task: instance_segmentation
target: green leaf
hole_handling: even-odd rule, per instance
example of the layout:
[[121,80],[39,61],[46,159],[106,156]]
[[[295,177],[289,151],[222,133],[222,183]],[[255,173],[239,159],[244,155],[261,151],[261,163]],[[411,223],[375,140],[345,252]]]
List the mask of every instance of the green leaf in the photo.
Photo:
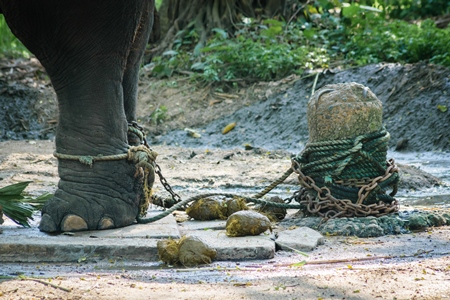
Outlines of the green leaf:
[[358,5],[352,4],[352,5],[345,7],[344,7],[342,12],[344,17],[346,17],[350,18],[354,16],[359,13],[361,9],[360,8]]
[[306,261],[303,261],[289,265],[292,267],[301,267],[305,265],[306,263]]
[[215,35],[217,35],[223,39],[227,39],[228,35],[226,31],[223,29],[219,28],[215,28],[211,30],[217,34]]
[[268,19],[263,21],[263,24],[275,26],[279,26],[279,27],[283,26],[283,22],[273,19]]
[[178,54],[178,52],[173,50],[170,50],[166,51],[161,55],[166,56],[174,56]]
[[207,46],[201,49],[201,52],[218,51],[229,51],[233,49],[231,46],[227,45],[219,44],[221,45],[215,45]]
[[27,182],[22,182],[4,187],[0,189],[0,196],[5,195],[5,196],[9,195],[10,196],[16,196],[20,195],[31,182],[32,181],[25,181]]
[[303,35],[308,39],[310,39],[314,37],[315,33],[316,33],[314,29],[307,29],[303,31]]
[[443,105],[439,105],[441,104],[437,105],[437,108],[442,112],[447,112],[448,109],[447,106]]
[[191,69],[194,70],[204,70],[205,66],[205,63],[201,62],[197,62],[193,64],[192,63]]
[[4,215],[11,219],[15,223],[25,227],[30,227],[28,221],[33,220],[32,216],[34,212],[40,210],[48,199],[52,197],[53,195],[47,193],[35,198],[28,196],[23,196],[22,194],[24,190],[29,184],[31,182],[23,182],[15,184],[0,189],[0,205],[2,208]]
[[363,5],[358,6],[362,9],[369,11],[376,12],[382,13],[381,12],[383,11],[379,9],[374,7]]
[[28,219],[33,219],[32,216],[34,210],[32,206],[28,204],[13,200],[13,201],[0,201],[0,206],[2,206],[3,211],[4,215],[11,219],[14,222],[24,227],[30,227],[29,222],[28,224]]

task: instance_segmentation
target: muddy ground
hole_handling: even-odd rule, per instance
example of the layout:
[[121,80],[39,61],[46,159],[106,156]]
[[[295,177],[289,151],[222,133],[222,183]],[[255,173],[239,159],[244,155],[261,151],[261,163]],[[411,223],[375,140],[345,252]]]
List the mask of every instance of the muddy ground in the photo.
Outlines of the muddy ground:
[[[60,265],[0,263],[0,275],[13,277],[0,280],[0,299],[275,299],[445,299],[450,297],[450,262],[449,258],[450,234],[448,227],[438,227],[415,233],[368,238],[326,236],[326,241],[306,258],[297,254],[279,251],[274,259],[268,261],[226,262],[215,263],[200,270],[165,268],[161,263],[135,263],[123,258],[113,258],[96,262],[69,263]],[[159,154],[158,160],[165,176],[183,198],[205,191],[216,191],[256,193],[290,167],[290,156],[297,153],[307,141],[306,102],[311,94],[315,73],[303,78],[292,76],[277,82],[261,83],[235,89],[199,88],[184,78],[154,79],[143,71],[140,84],[139,121],[147,130],[149,138]],[[0,186],[26,180],[34,181],[26,191],[34,195],[55,191],[57,184],[57,160],[52,157],[54,130],[57,120],[57,104],[50,84],[37,61],[11,61],[0,64],[0,125]],[[343,71],[335,70],[322,73],[318,76],[317,89],[326,84],[347,81],[355,81],[369,86],[383,103],[385,124],[392,137],[391,150],[403,139],[401,151],[435,151],[446,157],[450,148],[450,112],[441,108],[450,106],[450,70],[432,65],[406,65],[381,64]],[[439,178],[420,176],[410,169],[416,182],[403,182],[402,191],[425,189],[439,184]],[[282,196],[288,195],[299,186],[294,176],[272,193]],[[37,277],[69,290],[46,286],[41,282],[17,279],[20,274],[30,277]],[[235,121],[237,126],[225,136],[221,133],[224,126]],[[186,133],[185,128],[193,129],[202,136],[196,139]],[[323,263],[298,267],[292,265],[302,261]],[[167,112],[158,118],[151,116],[157,110]],[[164,193],[159,182],[156,187],[158,193]],[[250,144],[254,149],[244,150],[244,144]],[[408,203],[403,203],[403,209],[408,209]]]
[[[428,228],[414,233],[367,238],[336,236],[325,236],[325,244],[319,246],[306,257],[292,252],[277,251],[273,259],[261,261],[219,262],[193,269],[166,267],[160,262],[133,262],[124,257],[110,257],[93,261],[70,262],[61,264],[38,263],[22,264],[0,262],[0,299],[255,299],[447,299],[450,294],[450,252],[450,227]],[[251,194],[258,192],[290,166],[289,153],[282,151],[262,152],[215,149],[205,150],[167,146],[154,146],[159,154],[158,160],[165,176],[182,198],[211,191],[221,191]],[[54,191],[58,182],[57,161],[51,154],[54,148],[53,141],[8,141],[0,143],[0,176],[2,185],[28,180],[33,181],[27,191],[34,195]],[[283,197],[299,187],[294,175],[272,193]],[[156,183],[156,193],[165,196],[161,183]],[[407,203],[402,203],[401,210],[413,209]],[[402,185],[402,191],[408,190],[409,185]],[[301,261],[306,261],[307,265],[301,266]],[[46,282],[57,286],[45,286]],[[296,211],[290,211],[291,217]]]

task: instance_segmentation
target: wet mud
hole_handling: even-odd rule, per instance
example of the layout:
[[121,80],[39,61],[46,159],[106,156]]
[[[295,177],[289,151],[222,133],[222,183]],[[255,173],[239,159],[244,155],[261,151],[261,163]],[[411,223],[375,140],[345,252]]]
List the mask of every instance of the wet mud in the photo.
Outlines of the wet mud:
[[0,62],[0,141],[11,140],[17,140],[40,139],[40,140],[53,139],[57,121],[57,110],[56,97],[43,68],[36,59],[24,60],[15,60],[11,61],[2,59]]

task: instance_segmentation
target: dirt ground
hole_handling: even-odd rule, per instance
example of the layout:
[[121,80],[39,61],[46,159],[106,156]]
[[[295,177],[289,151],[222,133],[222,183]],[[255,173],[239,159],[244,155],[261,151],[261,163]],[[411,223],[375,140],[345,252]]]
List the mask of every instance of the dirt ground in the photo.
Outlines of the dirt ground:
[[[159,263],[131,262],[122,257],[107,261],[60,264],[12,264],[0,262],[0,299],[282,299],[450,299],[450,230],[446,226],[415,233],[374,238],[337,237],[327,236],[324,243],[306,257],[293,253],[278,251],[274,259],[268,261],[216,262],[199,270],[167,268]],[[161,80],[152,78],[143,72],[140,84],[139,121],[146,128],[164,175],[182,198],[208,191],[257,193],[290,167],[290,157],[301,149],[307,139],[305,104],[310,95],[315,74],[302,78],[292,76],[278,82],[260,83],[235,89],[200,88],[181,77]],[[56,191],[58,179],[56,159],[52,157],[54,130],[57,120],[57,104],[50,84],[37,61],[5,61],[0,69],[0,129],[0,186],[27,180],[34,181],[26,191],[33,195]],[[385,125],[392,134],[391,150],[401,141],[401,151],[437,151],[445,155],[450,149],[450,113],[437,107],[450,107],[450,70],[436,66],[418,65],[405,66],[386,64],[342,71],[337,70],[320,73],[317,88],[328,83],[347,81],[356,81],[369,86],[384,104]],[[284,197],[299,187],[295,177],[291,177],[272,193]],[[236,121],[236,128],[227,135],[221,134],[223,126]],[[202,138],[192,138],[184,128],[194,129]],[[435,185],[437,179],[430,177],[423,186]],[[42,280],[19,279],[20,274]],[[162,186],[156,183],[157,193],[164,193]],[[303,267],[293,265],[304,260],[308,263]],[[152,112],[165,111],[158,119]],[[243,144],[250,144],[254,149],[244,150]],[[422,175],[415,187],[426,181]],[[50,283],[68,290],[43,284]],[[411,185],[404,184],[403,189],[410,189]]]
[[[369,238],[325,236],[325,245],[319,246],[306,257],[294,253],[277,251],[274,259],[262,261],[220,262],[194,269],[168,268],[159,262],[130,262],[124,257],[112,257],[107,260],[59,264],[22,264],[0,263],[0,275],[11,278],[0,277],[0,299],[165,299],[315,299],[446,299],[450,294],[450,251],[450,227],[439,227],[416,233]],[[165,176],[182,198],[211,191],[221,191],[250,194],[258,192],[290,166],[289,153],[282,151],[235,151],[218,149],[204,150],[167,146],[154,146],[155,150],[159,153],[158,160]],[[34,181],[27,190],[31,195],[55,191],[57,183],[57,161],[51,154],[54,148],[53,142],[39,141],[12,141],[0,142],[0,177],[4,185],[27,180]],[[297,179],[293,176],[272,193],[284,197],[299,187]],[[158,182],[155,186],[158,194],[164,196],[164,190]],[[17,279],[18,274],[24,276],[31,279]],[[303,266],[294,266],[303,261],[308,263]],[[50,282],[58,287],[44,285]]]

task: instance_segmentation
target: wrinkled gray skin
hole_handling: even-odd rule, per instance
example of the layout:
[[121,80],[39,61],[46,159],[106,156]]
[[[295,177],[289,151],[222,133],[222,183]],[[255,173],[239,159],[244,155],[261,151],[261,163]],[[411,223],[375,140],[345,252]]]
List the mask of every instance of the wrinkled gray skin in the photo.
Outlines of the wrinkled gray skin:
[[[136,137],[127,136],[127,123],[136,119],[137,84],[139,64],[149,37],[153,21],[154,1],[144,0],[112,0],[104,1],[82,0],[72,1],[50,0],[0,0],[0,9],[12,31],[40,61],[47,71],[58,97],[59,109],[59,119],[56,137],[56,151],[63,154],[82,155],[109,155],[126,153],[129,144],[137,144]],[[135,177],[136,167],[126,160],[94,163],[92,168],[75,161],[59,160],[60,181],[54,197],[45,206],[42,213],[42,220],[39,227],[41,231],[50,232],[105,229],[130,225],[135,221],[142,193],[142,183]]]

